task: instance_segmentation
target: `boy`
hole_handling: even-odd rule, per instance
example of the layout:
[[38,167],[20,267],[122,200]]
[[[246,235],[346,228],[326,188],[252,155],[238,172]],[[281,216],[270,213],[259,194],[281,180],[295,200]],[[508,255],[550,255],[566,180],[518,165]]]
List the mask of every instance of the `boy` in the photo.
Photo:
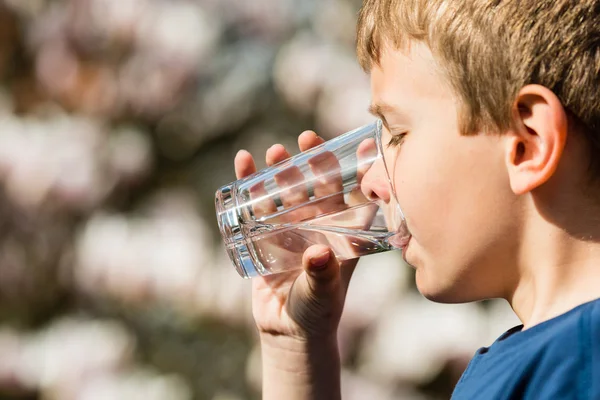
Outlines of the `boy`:
[[[384,123],[385,160],[412,237],[403,253],[408,263],[415,267],[418,291],[433,301],[452,303],[504,297],[524,324],[505,333],[488,348],[479,349],[455,389],[453,399],[545,399],[600,399],[600,286],[600,0],[365,0],[359,17],[357,46],[360,63],[371,75],[373,105],[371,109]],[[340,399],[340,368],[336,340],[336,331],[354,263],[339,266],[328,247],[317,245],[305,251],[303,271],[255,279],[253,283],[253,314],[260,333],[263,358],[264,399]],[[239,178],[255,171],[252,157],[243,150],[236,155],[235,166]],[[275,144],[265,154],[269,166],[290,156],[283,147]],[[299,136],[299,147],[303,151],[322,142],[312,131]]]

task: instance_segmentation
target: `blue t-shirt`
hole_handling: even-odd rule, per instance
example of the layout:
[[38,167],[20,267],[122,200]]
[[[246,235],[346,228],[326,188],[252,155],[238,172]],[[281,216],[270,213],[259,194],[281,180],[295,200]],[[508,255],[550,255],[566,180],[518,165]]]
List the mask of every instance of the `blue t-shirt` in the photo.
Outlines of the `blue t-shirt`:
[[483,399],[487,400],[508,399],[583,399],[600,399],[600,299],[581,305],[559,316],[522,331],[522,326],[518,326],[507,331],[488,348],[482,348],[477,351],[454,390],[452,399],[458,400]]

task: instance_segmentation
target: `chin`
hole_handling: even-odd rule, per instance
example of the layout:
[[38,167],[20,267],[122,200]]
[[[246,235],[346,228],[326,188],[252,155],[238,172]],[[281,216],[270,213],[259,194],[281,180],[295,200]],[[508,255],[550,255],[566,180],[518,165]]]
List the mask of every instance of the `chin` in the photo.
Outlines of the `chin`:
[[469,296],[468,292],[458,285],[449,284],[440,280],[438,274],[434,274],[434,277],[428,276],[422,268],[418,268],[415,276],[417,289],[424,297],[433,302],[440,303],[452,304],[469,302],[474,300]]

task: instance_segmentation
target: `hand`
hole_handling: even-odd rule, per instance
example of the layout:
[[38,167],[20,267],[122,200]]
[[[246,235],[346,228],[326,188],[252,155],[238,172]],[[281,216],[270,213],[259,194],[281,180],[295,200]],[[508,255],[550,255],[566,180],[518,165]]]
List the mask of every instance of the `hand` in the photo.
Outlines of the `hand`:
[[[302,341],[318,338],[330,339],[335,336],[341,315],[349,282],[356,265],[356,260],[338,262],[330,247],[319,244],[310,247],[303,252],[301,260],[302,268],[269,276],[257,277],[252,280],[252,299],[253,315],[261,337],[270,340],[298,339]],[[278,186],[291,188],[282,193],[282,202],[287,209],[308,200],[308,196],[305,186],[296,184],[304,177],[296,169],[291,168],[276,176]],[[315,183],[315,197],[327,199],[315,205],[315,213],[331,207],[337,207],[344,202],[342,195],[328,196],[340,192],[341,178],[340,174],[332,174],[326,181]],[[240,151],[235,158],[235,168],[238,179],[248,176],[256,171],[254,160],[248,152]],[[301,134],[298,139],[299,149],[304,151],[321,144],[325,141],[310,130]],[[274,145],[266,153],[266,164],[270,166],[291,157],[282,145]],[[315,160],[311,168],[327,165],[328,169],[335,170],[335,156],[324,154],[320,160]],[[275,205],[268,202],[257,203],[255,213],[273,213]],[[259,196],[262,188],[257,186],[255,194]],[[294,215],[295,220],[304,216]]]

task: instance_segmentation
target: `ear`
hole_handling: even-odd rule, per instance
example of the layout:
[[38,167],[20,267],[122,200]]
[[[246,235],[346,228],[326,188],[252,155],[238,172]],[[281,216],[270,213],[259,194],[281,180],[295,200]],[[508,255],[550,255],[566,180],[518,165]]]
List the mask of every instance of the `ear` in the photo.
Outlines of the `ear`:
[[511,188],[514,193],[518,195],[529,192],[545,183],[553,175],[557,168],[565,146],[567,134],[567,114],[559,99],[552,91],[541,85],[527,85],[520,90],[512,110],[514,129],[507,138],[506,146],[506,160]]

